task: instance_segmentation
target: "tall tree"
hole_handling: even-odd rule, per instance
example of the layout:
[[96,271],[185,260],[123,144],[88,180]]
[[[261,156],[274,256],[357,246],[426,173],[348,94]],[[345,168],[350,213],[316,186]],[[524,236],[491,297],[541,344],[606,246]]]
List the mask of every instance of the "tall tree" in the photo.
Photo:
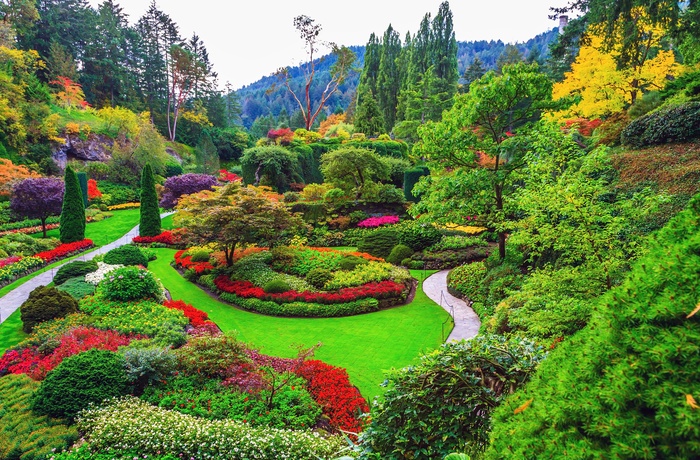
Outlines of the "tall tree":
[[317,61],[314,57],[322,43],[319,38],[322,27],[311,18],[304,15],[294,17],[294,25],[305,43],[307,54],[309,58],[308,62],[301,66],[305,81],[303,94],[299,95],[290,86],[289,67],[278,69],[277,74],[297,103],[305,122],[305,128],[309,131],[329,98],[334,94],[352,71],[352,66],[356,58],[355,52],[346,47],[329,43],[335,61],[330,70],[330,79],[320,94],[318,101],[313,101],[311,91],[316,73],[316,67]]
[[463,77],[464,83],[463,87],[465,89],[461,92],[468,92],[470,87],[471,83],[477,80],[483,76],[486,72],[482,62],[478,57],[474,57],[471,63],[464,73]]
[[65,186],[59,227],[60,241],[63,243],[69,243],[83,240],[85,236],[86,221],[85,212],[81,189],[76,174],[69,165],[65,171],[64,180]]
[[64,190],[64,183],[60,179],[51,177],[49,178],[29,178],[15,184],[13,187],[10,204],[10,209],[14,212],[21,216],[33,219],[40,219],[42,227],[43,237],[47,238],[46,227],[46,221],[48,217],[57,215],[61,212]]
[[366,45],[365,50],[364,64],[357,89],[358,94],[363,95],[367,93],[377,94],[377,82],[379,71],[381,55],[382,45],[379,41],[374,33],[372,33]]
[[378,104],[372,94],[366,94],[362,99],[357,109],[354,122],[355,131],[362,133],[370,137],[374,137],[386,132],[385,129],[386,124]]
[[0,46],[4,46],[11,48],[15,46],[17,35],[24,35],[33,25],[35,21],[39,19],[39,15],[36,6],[35,0],[0,0]]
[[457,91],[457,84],[459,79],[457,57],[457,44],[453,24],[453,16],[448,2],[443,2],[431,24],[431,41],[430,45],[431,63],[433,67],[436,79],[433,92],[438,96],[438,104],[434,109],[431,119],[439,119],[443,111],[451,107],[453,97]]
[[401,52],[401,40],[397,31],[390,25],[383,35],[381,50],[380,62],[378,71],[376,96],[384,121],[384,128],[385,132],[390,132],[395,124],[398,101],[398,97],[400,89],[400,75],[397,61]]
[[161,221],[153,171],[150,164],[146,164],[142,170],[140,200],[140,215],[139,236],[146,237],[158,236],[161,232]]

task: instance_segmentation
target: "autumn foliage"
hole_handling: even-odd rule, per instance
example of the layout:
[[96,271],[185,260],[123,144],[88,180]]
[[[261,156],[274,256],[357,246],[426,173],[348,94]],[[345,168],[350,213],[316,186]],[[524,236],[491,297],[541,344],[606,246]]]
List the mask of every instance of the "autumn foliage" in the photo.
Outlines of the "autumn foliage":
[[0,158],[0,196],[9,196],[11,192],[13,183],[19,180],[30,178],[38,178],[42,176],[30,170],[26,167],[21,165],[16,165],[9,159]]

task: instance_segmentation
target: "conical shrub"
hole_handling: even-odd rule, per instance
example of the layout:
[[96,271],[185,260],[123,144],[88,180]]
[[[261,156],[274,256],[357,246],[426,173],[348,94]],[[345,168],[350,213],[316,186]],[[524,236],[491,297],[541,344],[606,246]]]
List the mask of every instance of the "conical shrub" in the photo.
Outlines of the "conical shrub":
[[76,174],[70,166],[66,167],[64,179],[65,183],[64,197],[60,219],[60,241],[63,243],[69,243],[79,241],[85,239],[85,230],[86,224],[85,209],[83,201],[81,189]]
[[155,187],[155,182],[153,172],[149,163],[143,168],[141,182],[141,192],[140,199],[141,203],[140,210],[140,221],[139,234],[143,237],[150,237],[159,235],[161,232],[161,221],[157,195]]

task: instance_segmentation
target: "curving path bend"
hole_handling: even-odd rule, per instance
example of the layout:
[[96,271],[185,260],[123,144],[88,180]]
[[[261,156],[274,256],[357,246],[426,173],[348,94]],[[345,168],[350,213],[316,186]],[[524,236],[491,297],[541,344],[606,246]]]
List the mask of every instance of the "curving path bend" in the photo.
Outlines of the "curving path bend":
[[428,277],[423,283],[423,290],[428,297],[442,307],[452,315],[455,325],[446,342],[463,340],[472,338],[478,334],[480,328],[481,322],[472,308],[468,306],[465,301],[451,295],[447,290],[447,276],[450,270],[442,270]]
[[[30,292],[37,287],[51,283],[58,268],[68,262],[67,261],[44,272],[27,281],[0,298],[0,324],[6,320],[11,314],[15,312],[28,297]],[[113,249],[130,243],[133,237],[137,236],[139,232],[139,227],[138,225],[117,240],[101,247],[88,253],[85,253],[78,257],[69,261],[80,260],[85,261],[93,259],[97,255],[105,253]],[[170,215],[174,212],[161,213],[161,219]]]

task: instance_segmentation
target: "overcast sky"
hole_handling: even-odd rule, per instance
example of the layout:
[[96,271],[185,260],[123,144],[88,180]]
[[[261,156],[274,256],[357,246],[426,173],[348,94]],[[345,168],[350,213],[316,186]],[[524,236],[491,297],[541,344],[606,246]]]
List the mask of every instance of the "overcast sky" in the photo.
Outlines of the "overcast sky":
[[[314,19],[323,27],[320,39],[344,45],[365,45],[372,31],[381,36],[390,22],[403,39],[407,31],[415,33],[424,15],[429,12],[434,16],[443,0],[353,0],[341,2],[314,0],[254,0],[232,1],[210,0],[157,0],[157,5],[177,23],[183,36],[189,38],[195,31],[204,42],[219,78],[220,88],[228,81],[237,89],[273,72],[280,67],[298,65],[305,56],[303,43],[293,25],[293,17],[304,14]],[[453,14],[456,37],[459,41],[500,39],[506,43],[524,41],[558,25],[558,21],[548,19],[549,7],[566,5],[567,0],[454,0],[449,4]],[[117,0],[129,17],[131,23],[136,22],[147,10],[150,0]],[[102,0],[89,0],[94,7]]]

